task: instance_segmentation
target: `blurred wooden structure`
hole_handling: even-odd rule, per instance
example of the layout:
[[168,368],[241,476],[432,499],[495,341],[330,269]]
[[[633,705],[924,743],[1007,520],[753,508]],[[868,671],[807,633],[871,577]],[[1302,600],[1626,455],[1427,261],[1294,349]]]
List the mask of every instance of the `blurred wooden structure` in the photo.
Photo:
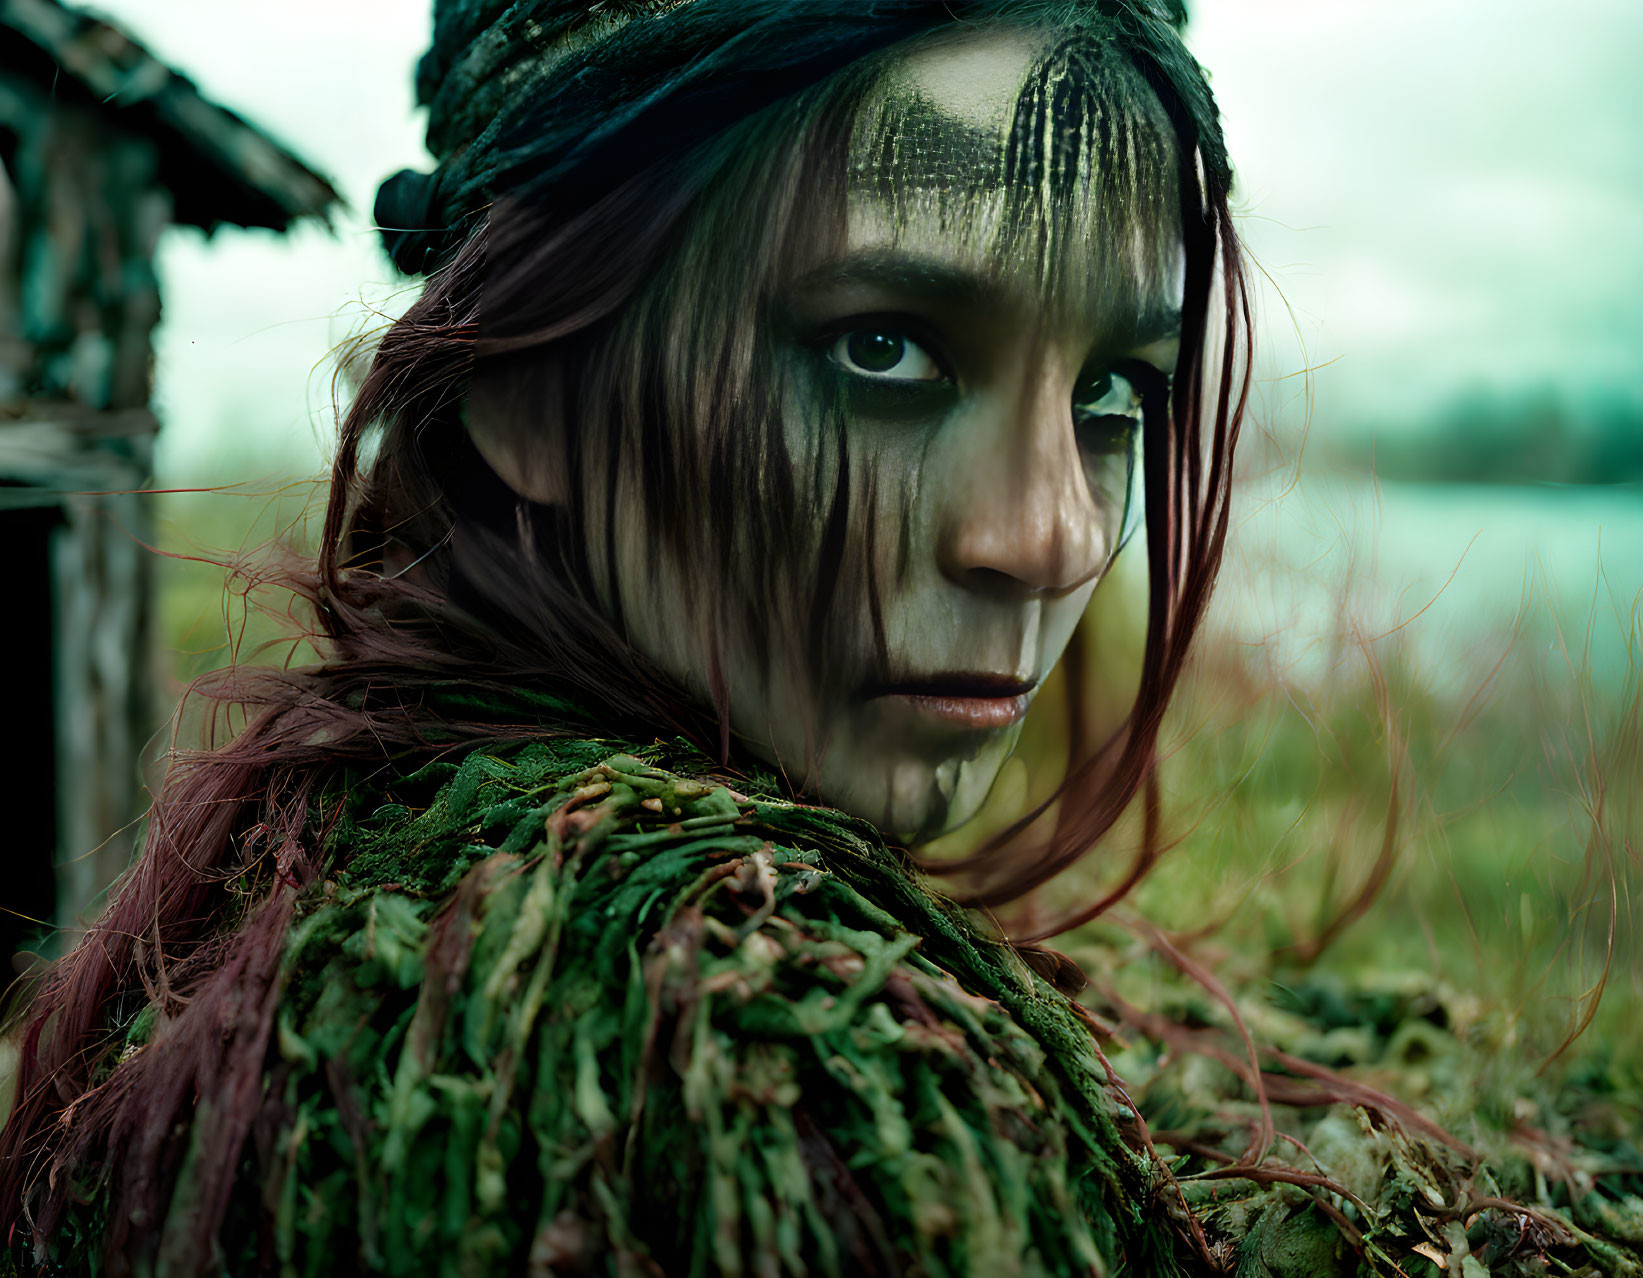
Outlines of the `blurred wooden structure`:
[[[127,863],[133,847],[132,823],[144,806],[138,760],[163,708],[149,698],[150,577],[144,499],[157,421],[150,407],[151,332],[161,312],[152,254],[164,228],[180,223],[210,232],[222,223],[284,231],[298,217],[325,218],[338,197],[327,182],[237,114],[214,104],[114,26],[51,0],[0,0],[0,536],[12,568],[4,585],[5,681],[15,692],[0,783],[8,822],[1,906],[69,924]],[[35,928],[0,916],[0,985],[8,958]]]

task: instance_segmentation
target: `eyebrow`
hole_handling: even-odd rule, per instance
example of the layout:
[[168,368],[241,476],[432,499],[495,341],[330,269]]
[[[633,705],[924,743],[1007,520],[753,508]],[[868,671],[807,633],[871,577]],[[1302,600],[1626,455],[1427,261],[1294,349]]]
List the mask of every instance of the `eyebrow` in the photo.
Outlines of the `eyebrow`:
[[[851,285],[872,285],[910,294],[930,301],[973,309],[1004,308],[1011,304],[1008,292],[999,282],[944,261],[891,248],[866,249],[829,261],[803,274],[787,288],[793,293],[807,293]],[[1146,306],[1123,323],[1111,326],[1114,343],[1135,348],[1179,334],[1182,318],[1180,307],[1150,297]]]
[[1166,305],[1150,307],[1136,316],[1134,322],[1124,333],[1134,346],[1143,346],[1166,338],[1179,336],[1182,326],[1182,313],[1179,307]]
[[856,284],[883,286],[941,301],[972,307],[1001,306],[1006,302],[1005,292],[997,282],[939,260],[881,247],[853,253],[826,263],[804,274],[789,287],[796,292],[812,292],[834,287]]

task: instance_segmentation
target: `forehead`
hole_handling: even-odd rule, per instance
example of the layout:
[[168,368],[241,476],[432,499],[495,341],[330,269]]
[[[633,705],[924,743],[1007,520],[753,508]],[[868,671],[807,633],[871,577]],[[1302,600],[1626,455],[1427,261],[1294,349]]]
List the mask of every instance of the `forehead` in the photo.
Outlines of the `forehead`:
[[1175,142],[1159,101],[1127,57],[1096,32],[1070,33],[1001,28],[979,30],[919,47],[888,65],[856,117],[851,139],[847,235],[849,252],[901,250],[980,275],[1062,311],[1140,305],[1172,287],[1180,251]]

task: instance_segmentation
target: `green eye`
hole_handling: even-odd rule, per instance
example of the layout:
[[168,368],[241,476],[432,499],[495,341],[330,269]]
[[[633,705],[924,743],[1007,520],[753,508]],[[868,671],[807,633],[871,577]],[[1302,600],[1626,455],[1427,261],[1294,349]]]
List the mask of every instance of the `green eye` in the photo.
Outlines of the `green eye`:
[[1073,415],[1086,451],[1099,454],[1128,453],[1142,417],[1141,393],[1129,379],[1119,372],[1103,371],[1082,377],[1074,390]]
[[1111,395],[1113,381],[1111,373],[1103,373],[1083,377],[1075,389],[1075,405],[1082,407],[1092,407]]
[[1134,384],[1123,374],[1111,371],[1104,371],[1082,377],[1074,390],[1073,408],[1076,416],[1082,419],[1110,416],[1118,416],[1139,419],[1141,415],[1141,396]]
[[942,375],[934,360],[924,349],[901,333],[890,329],[861,329],[842,334],[832,345],[829,355],[833,362],[853,374],[875,380],[906,382],[924,382],[941,380]]

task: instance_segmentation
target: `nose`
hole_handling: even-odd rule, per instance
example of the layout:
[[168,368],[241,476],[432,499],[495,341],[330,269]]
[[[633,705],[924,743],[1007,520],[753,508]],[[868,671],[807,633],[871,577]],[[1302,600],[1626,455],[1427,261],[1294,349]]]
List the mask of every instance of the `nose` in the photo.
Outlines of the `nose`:
[[948,505],[937,552],[944,575],[968,588],[993,593],[1000,591],[1056,596],[1070,592],[1094,579],[1106,565],[1109,549],[1104,523],[1086,476],[1074,426],[1072,400],[1076,373],[1045,367],[978,403],[954,445],[958,470],[947,487]]

